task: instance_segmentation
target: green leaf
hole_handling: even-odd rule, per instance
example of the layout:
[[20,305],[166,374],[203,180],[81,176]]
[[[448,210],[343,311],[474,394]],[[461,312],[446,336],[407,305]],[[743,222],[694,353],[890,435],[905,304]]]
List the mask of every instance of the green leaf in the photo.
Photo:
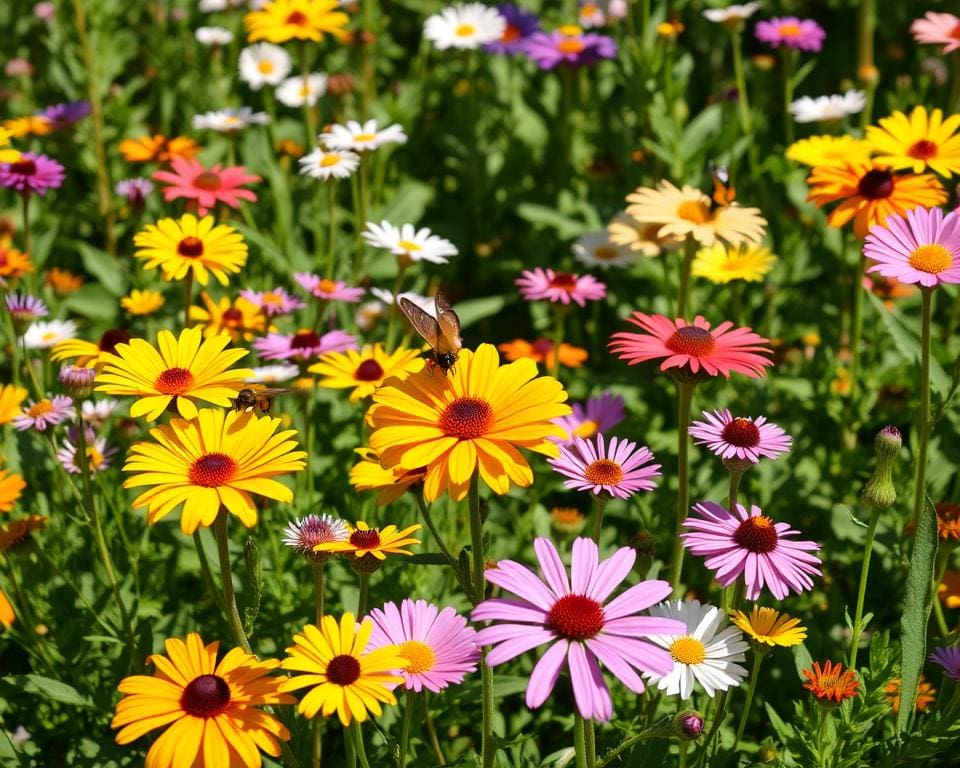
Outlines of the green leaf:
[[96,709],[95,704],[88,698],[69,685],[57,680],[34,674],[7,676],[2,678],[4,682],[16,687],[22,692],[39,696],[46,699],[77,707],[89,709]]
[[85,270],[98,279],[101,285],[114,297],[120,297],[124,295],[127,287],[125,264],[117,258],[102,250],[82,242],[77,242],[76,245],[81,257]]
[[0,764],[14,768],[23,764],[12,741],[4,728],[0,725]]
[[477,321],[497,314],[502,311],[506,303],[505,296],[493,296],[477,299],[466,300],[457,304],[456,310],[462,327],[466,327]]
[[765,707],[770,722],[780,739],[785,741],[791,738],[794,734],[793,728],[781,719],[774,709],[766,702]]
[[901,694],[897,725],[901,734],[907,730],[914,708],[918,686],[926,652],[926,636],[933,595],[933,580],[938,540],[937,520],[934,508],[927,496],[917,525],[906,583],[906,593],[901,624],[902,647],[901,666]]

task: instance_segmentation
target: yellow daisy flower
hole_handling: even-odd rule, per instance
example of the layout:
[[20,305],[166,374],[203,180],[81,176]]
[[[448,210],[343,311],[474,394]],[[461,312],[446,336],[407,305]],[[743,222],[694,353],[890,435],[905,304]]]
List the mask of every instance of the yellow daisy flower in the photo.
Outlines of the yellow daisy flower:
[[627,247],[632,251],[636,251],[647,257],[656,257],[663,251],[663,245],[657,235],[660,224],[642,224],[625,213],[619,213],[607,226],[607,233],[612,244]]
[[320,361],[308,368],[308,372],[324,377],[318,382],[319,386],[329,388],[353,388],[349,399],[354,402],[370,395],[387,379],[394,376],[401,380],[411,373],[423,369],[425,361],[420,356],[419,350],[400,347],[391,353],[387,354],[379,343],[365,346],[359,351],[353,350],[330,353],[321,356]]
[[201,148],[194,139],[181,136],[168,138],[158,134],[151,136],[144,136],[132,139],[126,139],[120,142],[119,149],[126,162],[133,163],[149,163],[166,164],[175,158],[191,159],[200,153]]
[[380,464],[378,455],[369,448],[360,448],[355,451],[362,456],[362,460],[352,467],[349,474],[349,482],[359,491],[378,490],[376,500],[377,506],[383,506],[394,501],[415,485],[422,483],[426,468],[424,467],[412,470],[392,469],[384,469]]
[[97,390],[113,395],[141,397],[130,409],[131,417],[145,416],[150,421],[156,420],[168,406],[174,406],[183,418],[195,418],[197,414],[196,399],[225,407],[231,406],[231,400],[253,374],[250,369],[231,369],[232,365],[248,353],[245,349],[224,349],[230,342],[229,336],[219,335],[203,341],[200,328],[184,329],[178,339],[169,331],[160,331],[157,340],[158,350],[142,339],[133,339],[128,343],[117,344],[115,353],[104,355],[105,367],[96,380]]
[[123,343],[129,343],[132,337],[131,333],[123,329],[108,329],[101,337],[99,341],[95,343],[81,339],[66,339],[54,345],[51,351],[51,360],[55,362],[72,361],[73,366],[102,369],[111,355],[115,354],[117,345]]
[[164,305],[165,301],[163,296],[160,292],[149,290],[141,290],[133,289],[129,295],[122,298],[120,302],[122,308],[126,310],[129,314],[136,316],[148,316],[154,314]]
[[787,148],[786,157],[795,162],[810,166],[835,167],[842,167],[848,162],[855,162],[868,160],[870,153],[870,146],[864,141],[848,135],[835,136],[831,135],[821,135],[803,139],[793,143]]
[[711,198],[700,190],[686,185],[679,189],[665,179],[655,188],[641,187],[627,197],[628,206],[625,213],[641,224],[657,224],[661,226],[655,235],[661,239],[685,239],[689,236],[704,246],[711,246],[719,239],[733,245],[744,243],[759,242],[763,239],[767,223],[758,208],[745,208],[734,202],[727,206],[712,207]]
[[6,384],[0,390],[0,424],[5,424],[11,422],[13,418],[20,414],[21,410],[21,405],[28,395],[27,389],[11,384]]
[[53,132],[54,128],[52,121],[43,116],[37,115],[8,119],[1,125],[8,133],[11,138],[21,138],[31,136],[40,136],[47,135]]
[[725,284],[735,280],[743,280],[749,282],[760,282],[771,270],[777,259],[766,246],[755,244],[749,244],[728,248],[723,243],[717,242],[712,247],[701,249],[696,255],[692,264],[692,276],[702,277],[716,284]]
[[280,690],[287,692],[310,686],[310,691],[300,700],[298,712],[310,719],[319,713],[326,718],[336,713],[342,725],[349,726],[352,721],[364,722],[372,712],[376,717],[382,714],[381,703],[396,704],[393,688],[403,683],[403,678],[396,673],[407,668],[408,660],[400,654],[400,646],[386,645],[371,651],[366,650],[374,626],[371,618],[364,618],[359,624],[352,613],[344,613],[339,622],[332,616],[324,616],[320,627],[308,623],[299,634],[294,635],[294,645],[285,649],[288,656],[281,665],[284,670],[306,673],[292,676],[280,685]]
[[413,553],[403,548],[411,544],[419,544],[420,540],[410,537],[410,534],[420,529],[421,524],[415,524],[401,530],[394,525],[389,525],[381,529],[369,527],[364,521],[357,521],[356,526],[351,526],[349,539],[342,541],[320,543],[313,550],[317,552],[350,553],[358,560],[368,556],[383,562],[388,554],[397,554],[410,555]]
[[550,420],[570,413],[565,390],[556,379],[546,376],[539,377],[536,363],[528,357],[502,366],[495,346],[482,343],[475,352],[463,349],[454,371],[445,376],[430,367],[409,375],[405,380],[389,382],[376,391],[366,418],[373,430],[369,446],[380,455],[382,467],[409,470],[425,467],[424,497],[429,503],[448,491],[456,501],[465,497],[474,471],[496,494],[505,494],[512,483],[525,488],[533,482],[533,473],[518,447],[551,456],[558,456],[558,448],[548,437],[565,437],[566,431]]
[[275,717],[257,708],[265,705],[293,703],[296,699],[280,690],[288,678],[269,675],[281,663],[277,660],[262,660],[237,648],[232,649],[217,663],[218,641],[205,646],[199,634],[190,632],[185,641],[174,637],[165,641],[166,655],[152,654],[147,661],[157,667],[153,676],[137,675],[124,678],[117,688],[124,696],[117,704],[111,728],[120,729],[116,736],[117,744],[125,745],[160,727],[165,730],[151,745],[146,758],[147,768],[178,768],[182,766],[202,766],[206,768],[253,767],[261,765],[260,751],[275,757],[280,755],[280,741],[287,741],[291,734]]
[[250,341],[255,335],[264,333],[266,329],[266,318],[261,308],[247,299],[240,297],[232,301],[227,297],[221,297],[217,303],[204,291],[200,297],[206,308],[194,306],[190,307],[190,320],[205,323],[203,334],[207,338],[220,334],[226,334],[234,343],[241,340]]
[[166,281],[181,281],[191,270],[194,278],[203,286],[207,286],[209,271],[223,286],[228,284],[227,274],[238,273],[247,261],[248,249],[242,237],[234,228],[227,225],[216,225],[212,215],[198,220],[193,214],[184,214],[179,220],[164,218],[135,235],[134,242],[137,248],[133,256],[144,261],[144,268],[151,269],[159,266]]
[[9,146],[12,135],[9,130],[0,127],[0,163],[13,163],[20,159],[21,153],[17,150]]
[[749,615],[739,610],[735,611],[731,617],[731,621],[739,628],[755,643],[761,645],[789,647],[802,643],[806,637],[806,628],[800,625],[800,620],[777,612],[774,608],[761,607],[754,605]]
[[0,512],[10,512],[18,499],[19,499],[26,484],[21,475],[15,473],[11,473],[7,470],[0,470]]
[[336,0],[271,0],[260,9],[249,13],[244,18],[244,25],[248,34],[248,42],[254,42],[264,40],[271,43],[283,43],[292,40],[300,40],[320,42],[327,33],[340,40],[345,38],[345,27],[349,21],[349,16],[338,9],[342,6]]
[[203,409],[190,421],[176,418],[151,430],[150,435],[156,442],[141,441],[131,446],[123,471],[133,473],[124,483],[125,488],[153,486],[134,500],[133,509],[147,508],[147,522],[152,525],[183,504],[179,527],[189,536],[199,527],[212,525],[222,505],[248,528],[257,523],[257,511],[251,493],[286,503],[293,501],[293,492],[273,477],[304,469],[307,453],[298,449],[295,430],[277,431],[282,419],[266,417],[259,418],[252,412],[227,411],[219,409]]
[[960,175],[960,114],[951,115],[945,121],[941,109],[935,109],[929,114],[924,106],[916,106],[909,116],[897,111],[891,116],[879,120],[879,126],[868,126],[866,134],[866,143],[878,156],[875,160],[894,169],[909,169],[916,173],[930,170],[942,176]]

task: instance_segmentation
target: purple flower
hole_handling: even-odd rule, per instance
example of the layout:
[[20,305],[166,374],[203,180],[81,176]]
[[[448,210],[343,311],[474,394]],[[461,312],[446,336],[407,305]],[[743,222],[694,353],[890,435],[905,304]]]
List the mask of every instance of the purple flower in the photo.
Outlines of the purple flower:
[[945,676],[960,682],[960,647],[938,647],[930,654],[929,659],[943,668]]
[[35,402],[31,401],[21,413],[13,418],[13,426],[19,431],[34,429],[45,431],[47,427],[59,424],[73,415],[73,402],[71,398],[65,395],[57,395],[51,398],[45,398]]
[[47,118],[51,123],[54,130],[63,130],[78,122],[90,114],[91,108],[90,103],[86,101],[77,101],[75,102],[59,103],[41,110],[38,115]]
[[568,434],[566,438],[550,437],[551,441],[564,445],[570,445],[576,437],[588,439],[599,433],[604,433],[624,420],[624,399],[620,396],[606,391],[599,396],[589,398],[585,404],[575,402],[572,414],[551,420],[566,430]]
[[119,181],[116,185],[115,190],[117,194],[125,197],[127,202],[132,208],[141,209],[145,206],[146,198],[152,193],[154,186],[150,180],[141,178],[135,178]]
[[517,6],[510,4],[502,4],[497,6],[497,10],[506,21],[506,27],[500,40],[484,45],[484,49],[490,53],[512,55],[524,52],[524,41],[531,35],[540,30],[539,21],[536,15]]
[[240,296],[259,307],[268,318],[291,313],[306,306],[305,302],[296,297],[291,295],[280,286],[269,291],[255,291],[247,289],[239,291]]
[[636,492],[653,490],[656,486],[655,479],[661,475],[659,464],[653,464],[654,455],[646,448],[626,439],[611,437],[608,445],[602,434],[597,434],[594,439],[587,440],[577,437],[568,445],[559,447],[559,457],[547,460],[555,471],[568,478],[564,483],[567,488],[590,492],[596,495],[604,492],[621,499],[627,499]]
[[64,168],[60,163],[46,156],[27,152],[22,154],[18,161],[0,164],[0,186],[18,191],[23,194],[35,193],[41,196],[45,195],[48,190],[59,188],[65,177]]
[[[118,452],[118,448],[109,446],[104,438],[100,436],[90,441],[89,433],[85,433],[87,461],[87,466],[90,472],[94,473],[107,469],[110,465],[110,461]],[[65,470],[71,474],[81,474],[83,470],[81,465],[79,447],[68,439],[63,441],[61,448],[57,451],[57,458]]]
[[357,348],[355,337],[340,330],[334,330],[322,335],[310,330],[303,330],[291,335],[270,332],[266,337],[255,340],[252,345],[262,358],[268,360],[295,360],[302,361],[311,360],[329,352],[339,352]]
[[92,368],[80,367],[72,365],[64,365],[59,372],[59,380],[68,395],[78,399],[86,397],[92,392],[96,376],[96,370]]
[[525,54],[543,70],[553,69],[561,64],[575,68],[594,63],[601,59],[611,59],[617,55],[617,46],[614,38],[593,33],[584,33],[578,26],[568,25],[563,26],[552,32],[536,32],[526,39],[523,45]]
[[814,52],[820,52],[826,34],[824,30],[816,21],[794,17],[780,17],[765,21],[758,22],[755,29],[755,36],[775,49],[782,45],[790,48]]
[[34,320],[47,316],[48,310],[43,301],[31,295],[18,293],[14,293],[6,296],[5,300],[6,306],[12,317],[15,331],[18,336],[22,335]]
[[695,421],[688,431],[697,445],[707,445],[714,454],[724,460],[733,459],[745,460],[751,463],[758,463],[761,457],[773,459],[790,450],[792,439],[778,425],[768,422],[763,415],[755,418],[733,417],[728,408],[712,412],[704,411],[703,415],[706,421]]

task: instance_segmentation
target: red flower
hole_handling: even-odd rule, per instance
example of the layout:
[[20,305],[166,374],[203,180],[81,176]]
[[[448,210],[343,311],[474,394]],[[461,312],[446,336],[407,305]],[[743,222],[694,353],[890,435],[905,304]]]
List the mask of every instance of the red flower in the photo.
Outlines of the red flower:
[[241,200],[255,202],[258,198],[253,191],[243,188],[243,185],[261,181],[259,176],[247,173],[244,166],[235,166],[223,167],[219,163],[208,169],[195,159],[190,158],[174,157],[170,162],[173,171],[159,171],[153,174],[153,179],[169,184],[162,190],[166,202],[180,198],[196,201],[197,213],[202,217],[219,202],[231,208],[238,208]]
[[817,662],[812,663],[813,670],[801,670],[808,680],[803,687],[809,690],[824,704],[836,705],[847,699],[859,695],[859,683],[856,678],[856,674],[851,670],[844,671],[842,664],[834,664],[829,660],[822,666]]

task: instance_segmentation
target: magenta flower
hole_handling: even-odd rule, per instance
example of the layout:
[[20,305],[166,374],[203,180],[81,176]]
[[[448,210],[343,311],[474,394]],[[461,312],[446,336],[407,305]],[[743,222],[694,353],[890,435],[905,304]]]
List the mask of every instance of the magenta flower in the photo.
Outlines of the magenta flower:
[[617,44],[613,38],[595,33],[584,33],[578,26],[562,26],[552,32],[533,32],[523,43],[523,51],[540,69],[549,70],[561,65],[574,68],[595,63],[600,60],[616,58]]
[[308,273],[294,273],[294,278],[303,289],[317,298],[324,300],[334,300],[352,303],[358,302],[365,293],[365,289],[357,287],[348,287],[344,282],[332,280]]
[[624,399],[620,396],[605,391],[598,397],[590,397],[585,404],[577,403],[572,406],[572,414],[554,419],[551,421],[567,431],[567,438],[547,438],[559,444],[568,445],[577,437],[588,439],[599,433],[604,433],[624,420]]
[[943,668],[945,676],[960,682],[960,647],[938,647],[930,654],[929,659]]
[[45,398],[35,402],[30,401],[27,407],[18,415],[13,418],[12,422],[14,427],[19,431],[34,429],[44,432],[48,426],[54,426],[61,423],[73,415],[73,402],[71,398],[65,395],[57,395],[50,398]]
[[583,308],[588,300],[600,300],[606,296],[606,286],[591,275],[580,275],[564,272],[556,272],[549,268],[545,270],[539,267],[533,270],[524,270],[520,278],[515,281],[523,297],[530,301],[545,300],[566,305],[573,301]]
[[51,189],[56,189],[60,187],[65,177],[64,167],[56,161],[44,155],[27,152],[21,154],[20,159],[9,163],[0,163],[0,186],[11,189],[26,195],[33,193],[43,196]]
[[703,415],[706,421],[695,421],[689,429],[690,434],[698,445],[706,445],[716,455],[724,460],[737,459],[758,463],[761,456],[774,459],[791,449],[792,439],[781,427],[769,422],[762,416],[753,419],[745,417],[733,417],[728,409],[723,409],[712,412],[704,411]]
[[14,328],[18,336],[22,335],[33,321],[48,314],[48,309],[42,300],[29,294],[13,293],[5,296],[5,304],[12,317]]
[[310,559],[317,560],[327,559],[330,553],[320,552],[314,552],[314,547],[320,544],[343,541],[349,538],[350,532],[348,524],[340,518],[327,514],[317,515],[311,514],[304,517],[291,521],[283,531],[281,539],[284,544]]
[[950,13],[940,13],[928,11],[923,18],[917,19],[911,24],[910,30],[916,42],[923,44],[936,44],[945,45],[941,52],[946,54],[960,48],[960,17]]
[[304,301],[288,293],[281,286],[268,291],[241,290],[238,294],[260,308],[268,318],[291,313],[306,306]]
[[[88,442],[86,450],[87,456],[87,466],[90,472],[95,473],[109,468],[111,459],[116,455],[119,450],[115,447],[108,446],[106,439],[102,437],[92,438],[89,433],[86,437]],[[57,453],[58,461],[69,474],[81,474],[82,470],[79,458],[79,447],[69,439],[65,439]]]
[[944,283],[960,283],[960,216],[955,212],[945,215],[940,208],[917,208],[906,212],[906,216],[890,214],[883,223],[873,226],[865,238],[864,255],[874,263],[868,268],[868,272],[879,272],[882,276],[893,278],[901,282],[931,288]]
[[389,602],[369,613],[375,625],[369,640],[369,648],[374,649],[393,644],[399,646],[399,655],[409,660],[409,666],[399,673],[404,677],[405,689],[419,692],[425,689],[436,693],[452,684],[460,684],[465,675],[476,670],[480,654],[476,631],[467,625],[467,620],[452,607],[440,608],[423,600],[406,599],[399,605]]
[[652,490],[657,486],[653,479],[660,476],[660,464],[650,464],[655,459],[650,450],[631,441],[611,436],[608,447],[602,434],[597,434],[593,442],[576,437],[571,444],[559,447],[559,456],[548,460],[555,471],[569,479],[564,482],[565,487],[578,490],[589,491],[596,495],[604,491],[617,498],[625,499],[640,490]]
[[748,512],[743,505],[736,504],[736,515],[712,501],[694,504],[692,511],[700,516],[690,515],[683,524],[688,530],[681,535],[685,547],[693,554],[706,556],[705,563],[721,586],[729,586],[743,574],[747,599],[756,601],[765,585],[777,599],[784,599],[791,590],[798,593],[813,588],[812,575],[820,575],[820,559],[811,553],[821,549],[815,542],[790,540],[801,534],[786,523],[775,523],[755,505]]
[[276,333],[270,333],[265,337],[254,340],[252,346],[264,360],[294,360],[305,361],[313,359],[329,352],[340,352],[350,349],[357,349],[356,337],[339,330],[330,331],[322,336],[311,330],[301,330],[291,335]]
[[820,52],[826,35],[825,31],[816,21],[794,17],[778,17],[770,20],[757,22],[755,33],[757,38],[775,48],[783,45],[790,48],[814,52]]
[[551,644],[533,668],[526,692],[526,705],[534,710],[543,704],[552,692],[564,666],[569,669],[576,709],[585,719],[610,720],[613,703],[600,669],[601,663],[633,693],[643,693],[645,684],[636,671],[664,675],[674,666],[669,653],[645,640],[648,635],[681,633],[685,627],[681,621],[635,615],[671,594],[671,586],[665,581],[643,581],[606,602],[630,572],[637,556],[633,548],[620,548],[609,558],[601,562],[595,541],[581,536],[573,541],[569,577],[555,546],[548,538],[536,538],[534,547],[540,568],[540,577],[520,563],[504,560],[484,572],[487,581],[520,598],[493,598],[480,603],[471,613],[471,620],[503,622],[479,630],[478,643],[492,646],[485,663],[495,667],[543,644]]

